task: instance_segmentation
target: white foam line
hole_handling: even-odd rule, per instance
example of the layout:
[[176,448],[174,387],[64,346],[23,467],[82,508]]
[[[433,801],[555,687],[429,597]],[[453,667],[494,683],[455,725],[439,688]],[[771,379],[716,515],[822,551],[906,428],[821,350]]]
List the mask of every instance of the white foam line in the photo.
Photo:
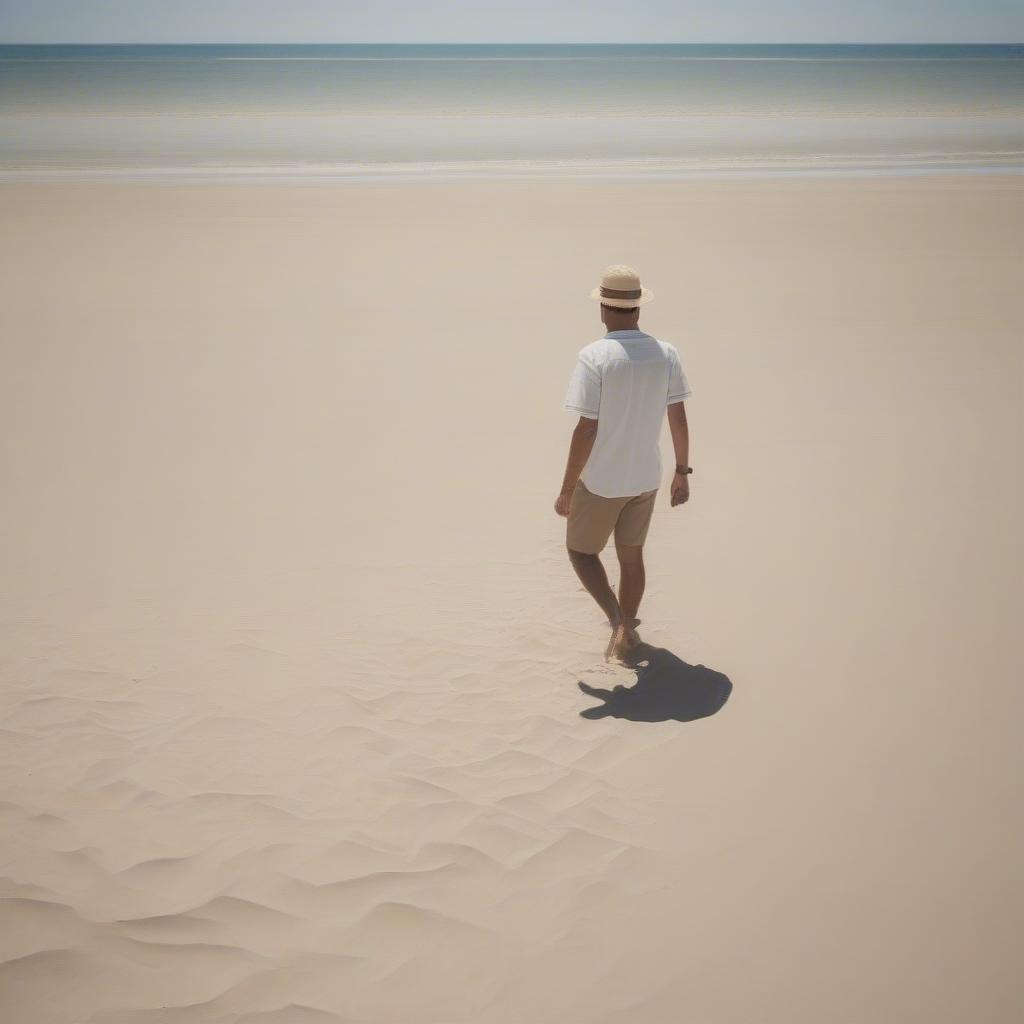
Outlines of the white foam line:
[[0,111],[0,120],[93,119],[117,120],[177,118],[208,119],[235,118],[286,118],[294,120],[329,119],[340,121],[411,119],[444,119],[488,122],[495,119],[523,120],[604,121],[632,122],[639,120],[689,121],[745,118],[770,121],[785,119],[822,121],[861,120],[918,120],[928,118],[986,121],[1002,119],[1020,119],[1024,111],[1017,107],[981,109],[928,110],[906,109],[881,111],[873,109],[838,111],[816,109],[737,110],[659,111],[624,109],[595,113],[529,111],[515,110],[402,111],[386,109],[353,112],[337,110],[313,111],[287,109],[239,110],[152,110],[130,111],[88,110]]
[[[799,158],[728,164],[676,163],[654,159],[639,162],[531,161],[365,164],[244,165],[198,166],[19,168],[0,166],[0,181],[91,180],[214,181],[341,181],[534,180],[639,180],[658,178],[685,180],[694,177],[777,176],[782,175],[815,176],[823,175],[884,176],[892,174],[935,173],[985,174],[992,173],[1024,174],[1024,153],[973,153],[955,157],[939,153],[904,154],[890,159],[826,156],[817,162]],[[978,162],[986,157],[1015,160],[1008,164]]]

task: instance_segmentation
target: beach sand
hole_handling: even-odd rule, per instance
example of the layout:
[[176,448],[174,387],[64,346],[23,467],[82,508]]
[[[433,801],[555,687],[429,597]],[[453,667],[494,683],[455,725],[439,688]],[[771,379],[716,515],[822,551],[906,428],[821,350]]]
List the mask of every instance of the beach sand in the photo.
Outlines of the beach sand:
[[[7,185],[0,189],[3,317],[0,764],[0,1014],[8,1024],[882,1024],[1010,1024],[1022,1018],[1021,608],[1024,177],[994,176],[618,184]],[[613,262],[631,263],[656,294],[639,327],[676,344],[690,380],[691,500],[669,507],[669,430],[661,438],[666,474],[647,541],[641,682],[604,704],[578,687],[633,686],[637,669],[604,662],[605,618],[577,581],[564,551],[565,520],[553,513],[575,417],[561,407],[577,350],[605,333],[589,289]]]

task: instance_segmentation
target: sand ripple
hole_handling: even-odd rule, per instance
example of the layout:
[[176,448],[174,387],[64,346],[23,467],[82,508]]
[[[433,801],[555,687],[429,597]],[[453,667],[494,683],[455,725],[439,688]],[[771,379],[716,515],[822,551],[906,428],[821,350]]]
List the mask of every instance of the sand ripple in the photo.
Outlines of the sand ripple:
[[[362,582],[323,571],[281,596],[271,624],[246,590],[232,591],[221,621],[196,619],[169,597],[148,626],[93,635],[39,622],[7,627],[15,655],[6,666],[0,718],[7,800],[0,805],[4,858],[0,1005],[14,1024],[126,1024],[130,1022],[292,1024],[350,1021],[532,1021],[586,1001],[570,991],[573,974],[622,961],[634,900],[665,883],[644,832],[656,811],[656,796],[618,777],[633,756],[673,738],[671,725],[637,728],[622,720],[586,721],[578,713],[592,702],[575,685],[583,677],[605,688],[632,676],[600,659],[604,638],[596,611],[555,591],[561,567],[553,547],[549,580],[514,584],[514,565],[469,596],[458,569],[431,568],[432,605],[398,604],[386,621],[353,607]],[[530,586],[548,612],[526,617],[519,604]],[[326,628],[322,604],[332,601],[343,634]],[[539,634],[528,622],[552,620]],[[450,608],[462,605],[456,630]]]

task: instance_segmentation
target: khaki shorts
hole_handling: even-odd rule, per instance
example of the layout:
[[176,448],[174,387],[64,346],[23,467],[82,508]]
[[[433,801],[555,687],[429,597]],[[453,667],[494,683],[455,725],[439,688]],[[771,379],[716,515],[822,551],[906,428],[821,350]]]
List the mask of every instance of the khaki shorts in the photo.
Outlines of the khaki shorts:
[[603,549],[614,531],[616,545],[642,546],[646,538],[658,488],[632,496],[610,497],[593,494],[579,479],[572,495],[566,530],[566,543],[568,548],[577,552],[597,554]]

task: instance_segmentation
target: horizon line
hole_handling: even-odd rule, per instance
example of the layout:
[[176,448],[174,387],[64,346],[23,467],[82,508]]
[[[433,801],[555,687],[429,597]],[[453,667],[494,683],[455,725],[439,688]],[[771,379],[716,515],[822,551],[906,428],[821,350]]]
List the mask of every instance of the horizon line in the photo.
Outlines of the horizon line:
[[987,46],[1023,46],[1024,41],[959,40],[955,41],[890,41],[867,40],[847,41],[826,40],[804,41],[680,40],[668,42],[660,41],[599,42],[583,41],[527,42],[517,41],[349,41],[211,40],[192,41],[178,40],[87,41],[77,40],[0,40],[0,46],[137,46],[154,45],[177,46],[256,46],[260,45],[333,46],[347,45],[358,46],[564,46],[669,46],[692,45],[785,46],[960,46],[968,45]]

